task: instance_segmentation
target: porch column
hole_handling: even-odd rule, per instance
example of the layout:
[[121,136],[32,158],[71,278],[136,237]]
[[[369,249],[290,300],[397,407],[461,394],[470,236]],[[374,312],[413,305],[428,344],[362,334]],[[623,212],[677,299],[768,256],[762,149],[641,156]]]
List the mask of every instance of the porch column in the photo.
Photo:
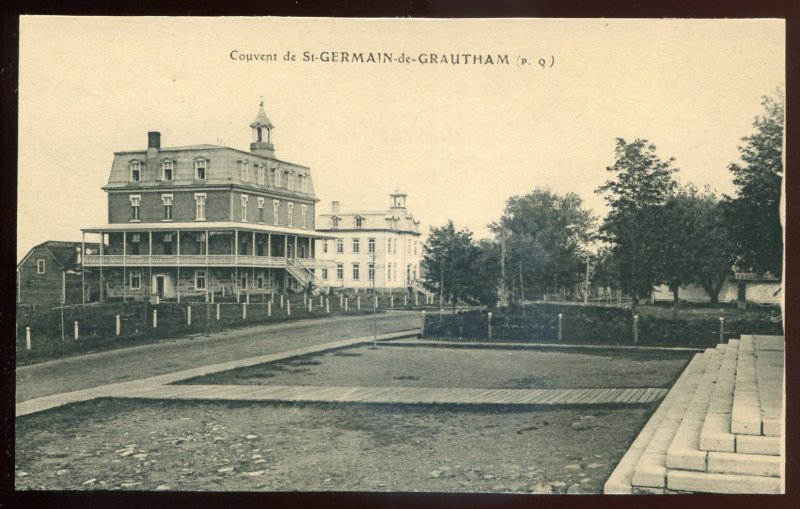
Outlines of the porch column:
[[256,252],[256,234],[254,230],[252,233],[252,254],[253,260],[255,260]]
[[298,257],[298,237],[296,234],[294,237],[294,247],[293,258],[297,259]]
[[268,233],[268,242],[267,255],[270,257],[272,257],[271,244],[271,233]]
[[127,292],[127,283],[126,285],[127,277],[127,262],[126,258],[127,254],[127,232],[122,232],[123,236],[123,302],[126,302]]
[[284,251],[284,258],[288,258],[288,234],[285,234]]
[[234,254],[237,258],[236,261],[238,264],[238,230],[234,230]]
[[206,265],[208,265],[209,261],[209,240],[210,234],[208,230],[206,230],[205,233],[205,237]]
[[180,231],[176,231],[177,247],[177,262],[179,265],[180,261],[179,259],[180,257]]

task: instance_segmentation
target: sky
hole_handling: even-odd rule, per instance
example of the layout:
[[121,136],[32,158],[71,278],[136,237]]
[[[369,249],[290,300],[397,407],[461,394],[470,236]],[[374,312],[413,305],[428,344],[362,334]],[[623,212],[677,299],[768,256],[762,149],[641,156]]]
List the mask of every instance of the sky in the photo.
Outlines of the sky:
[[[662,158],[674,157],[680,182],[713,187],[720,193],[735,192],[728,165],[738,160],[740,139],[753,132],[752,120],[762,112],[760,98],[784,87],[785,27],[783,20],[615,20],[611,19],[377,20],[366,19],[61,17],[22,17],[20,33],[18,211],[17,255],[20,260],[32,246],[47,240],[81,240],[80,229],[107,223],[106,185],[114,151],[145,149],[148,131],[161,131],[163,147],[208,143],[249,150],[250,127],[263,97],[278,158],[310,167],[320,213],[330,212],[330,201],[340,200],[342,210],[387,208],[390,192],[399,189],[408,194],[407,206],[426,230],[450,220],[482,237],[489,236],[487,225],[501,216],[507,198],[546,186],[559,193],[576,192],[600,218],[606,213],[604,200],[593,191],[610,176],[605,168],[613,164],[615,139],[648,138]],[[493,55],[494,65],[420,63],[420,55],[456,54]],[[323,62],[318,58],[340,53],[392,53],[391,63]],[[276,60],[238,60],[241,55],[276,55]],[[508,63],[497,63],[497,55],[507,55]],[[317,58],[304,62],[304,51]],[[398,62],[402,54],[415,61]]]

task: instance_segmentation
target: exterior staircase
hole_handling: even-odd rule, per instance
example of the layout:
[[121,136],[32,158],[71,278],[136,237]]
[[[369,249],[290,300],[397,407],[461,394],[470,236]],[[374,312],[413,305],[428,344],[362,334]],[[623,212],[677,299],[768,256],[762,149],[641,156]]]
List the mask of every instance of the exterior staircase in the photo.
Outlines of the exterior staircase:
[[778,494],[785,492],[785,462],[784,407],[785,401],[784,336],[755,336],[753,334],[696,354],[629,449],[605,484],[604,493],[611,494],[693,492],[718,493]]
[[312,293],[316,295],[320,293],[324,293],[327,289],[327,284],[322,281],[315,273],[296,258],[287,258],[287,263],[286,268],[290,275],[297,280],[301,287],[304,287],[310,283],[312,283],[314,288]]

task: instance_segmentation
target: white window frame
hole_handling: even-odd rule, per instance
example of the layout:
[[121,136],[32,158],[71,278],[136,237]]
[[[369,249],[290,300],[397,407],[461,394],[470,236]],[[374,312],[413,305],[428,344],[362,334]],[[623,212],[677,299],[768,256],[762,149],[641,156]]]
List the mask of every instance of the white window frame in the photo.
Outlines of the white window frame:
[[164,209],[164,217],[162,221],[173,221],[173,194],[162,194],[161,196]]
[[259,211],[259,215],[258,222],[263,225],[265,218],[264,209],[265,199],[262,197],[258,197],[257,200],[257,207]]
[[336,254],[343,254],[344,252],[344,240],[342,239],[336,239]]
[[245,182],[249,180],[249,168],[247,160],[240,160],[238,161],[240,176],[240,180]]
[[139,182],[142,180],[142,176],[141,169],[142,165],[140,161],[131,161],[129,164],[129,180],[132,182]]
[[288,203],[287,206],[287,226],[289,227],[293,227],[293,213],[294,203]]
[[360,281],[360,263],[354,261],[351,265],[351,272],[352,280],[355,281]]
[[131,222],[140,222],[141,220],[140,210],[141,204],[141,195],[130,195],[129,197],[132,209],[132,217]]
[[339,229],[340,222],[340,218],[337,216],[332,216],[331,219],[331,228],[334,229]]
[[205,269],[196,269],[195,272],[194,282],[195,284],[194,290],[207,290],[207,274]]
[[328,252],[328,240],[323,240],[322,245],[322,249],[323,253],[327,254]]
[[[130,269],[128,285],[130,290],[137,290],[141,289],[141,269]],[[136,283],[134,286],[134,280]]]
[[280,200],[273,200],[273,225],[279,225]]
[[336,270],[337,280],[341,280],[340,281],[344,279],[344,264],[342,263],[337,263],[336,266]]
[[368,263],[368,281],[374,281],[375,279],[375,264],[373,263]]
[[44,259],[37,259],[37,274],[46,274],[46,260]]
[[354,227],[358,229],[364,228],[363,227],[364,219],[362,216],[358,215],[354,217]]
[[370,254],[375,253],[376,245],[376,239],[374,238],[368,238],[368,253]]
[[360,238],[357,237],[352,239],[352,253],[355,254],[360,254]]
[[[194,161],[194,175],[196,180],[207,180],[208,176],[208,160],[204,158],[196,158]],[[202,177],[200,172],[202,168]]]
[[279,174],[277,166],[273,166],[270,170],[270,180],[269,184],[274,187],[278,187],[278,176]]
[[247,213],[247,206],[249,198],[250,197],[246,194],[242,194],[240,197],[241,203],[241,221],[244,222],[248,222]]
[[207,196],[206,193],[195,193],[194,196],[196,204],[196,214],[195,221],[206,221],[206,200]]
[[328,269],[326,268],[322,268],[321,271],[321,276],[322,280],[328,280]]
[[302,204],[304,205],[301,205],[301,228],[306,229],[308,228],[307,221],[307,205]]
[[265,185],[265,166],[261,164],[257,164],[256,166],[257,170],[257,183],[262,186]]
[[[174,180],[175,174],[174,161],[170,160],[166,160],[161,162],[161,181],[170,181]],[[166,173],[168,169],[170,172],[170,178],[166,178]]]

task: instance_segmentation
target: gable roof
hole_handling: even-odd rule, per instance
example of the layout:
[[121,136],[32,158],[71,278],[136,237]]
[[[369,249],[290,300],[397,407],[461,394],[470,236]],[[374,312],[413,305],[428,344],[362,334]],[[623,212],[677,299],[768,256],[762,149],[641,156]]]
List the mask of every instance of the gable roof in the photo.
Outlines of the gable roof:
[[[82,243],[75,241],[54,241],[46,241],[33,247],[23,258],[17,265],[18,268],[25,263],[30,256],[38,250],[43,250],[51,255],[62,269],[74,269],[79,268],[77,254],[81,247]],[[88,251],[90,249],[99,250],[99,243],[87,243],[84,244]]]

